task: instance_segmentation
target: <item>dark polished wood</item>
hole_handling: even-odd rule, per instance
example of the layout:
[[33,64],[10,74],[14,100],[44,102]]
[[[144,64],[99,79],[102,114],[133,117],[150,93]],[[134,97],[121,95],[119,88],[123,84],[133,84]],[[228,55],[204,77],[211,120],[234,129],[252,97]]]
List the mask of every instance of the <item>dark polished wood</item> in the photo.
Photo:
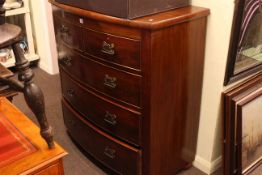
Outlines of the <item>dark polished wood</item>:
[[[12,101],[14,96],[15,96],[19,93],[15,90],[11,89],[8,85],[4,84],[1,84],[0,82],[0,95],[1,97],[5,97],[10,101]],[[0,65],[0,77],[4,79],[6,79],[10,78],[14,76],[14,73],[12,72],[1,64]]]
[[148,110],[148,115],[144,115],[143,124],[146,124],[145,128],[153,128],[143,130],[144,134],[143,138],[150,138],[144,144],[145,148],[143,153],[144,157],[143,162],[145,174],[155,175],[164,174],[169,175],[173,174],[194,160],[196,149],[197,138],[200,110],[200,106],[204,58],[206,26],[206,18],[202,18],[188,23],[183,23],[151,33],[151,35],[145,34],[150,42],[150,47],[147,51],[147,58],[151,53],[151,60],[144,58],[142,69],[146,73],[143,75],[144,79],[144,97],[148,98],[144,103],[144,110]]
[[61,68],[68,72],[72,76],[73,76],[79,81],[90,87],[111,97],[135,106],[140,107],[140,98],[141,80],[141,76],[139,75],[132,74],[128,72],[122,71],[93,60],[89,57],[83,56],[76,52],[75,52],[67,47],[63,47],[63,50],[58,51],[64,53],[66,57],[63,57],[59,60]]
[[120,18],[124,18],[131,19],[156,13],[174,9],[176,8],[183,7],[189,5],[190,1],[188,0],[176,0],[172,1],[168,0],[109,0],[111,1],[98,0],[92,1],[94,0],[84,0],[86,1],[78,0],[55,0],[61,4],[65,4],[81,8],[83,9],[95,11],[99,13],[115,16]]
[[88,152],[95,158],[104,163],[107,167],[112,169],[115,173],[119,174],[134,175],[141,175],[141,151],[126,144],[114,138],[98,129],[90,123],[84,119],[71,108],[69,104],[63,101],[63,110],[65,122],[69,132],[74,139]]
[[[72,14],[76,15],[93,20],[112,24],[116,25],[125,26],[133,28],[144,29],[155,30],[167,27],[183,22],[196,19],[207,16],[210,12],[209,9],[199,7],[191,6],[186,7],[157,14],[151,15],[145,17],[139,18],[132,20],[128,20],[105,15],[91,11],[89,11],[59,3],[54,0],[49,0],[49,2],[56,6],[56,10],[62,9],[66,12],[72,13]],[[100,23],[96,25],[102,26],[104,25]],[[55,12],[58,13],[60,12]]]
[[0,37],[1,35],[0,44],[0,48],[8,47],[9,46],[14,43],[20,40],[22,38],[18,37],[20,36],[22,31],[21,32],[21,28],[15,25],[11,24],[10,24],[4,23],[6,24],[0,25]]
[[91,55],[96,56],[100,58],[105,59],[108,61],[125,66],[132,67],[130,68],[140,69],[140,42],[141,41],[128,38],[121,37],[106,33],[100,33],[93,31],[89,29],[84,29],[83,34],[84,32],[85,46],[85,52]]
[[81,30],[78,26],[73,23],[68,22],[65,20],[59,20],[59,22],[57,22],[55,21],[54,23],[57,35],[59,33],[61,40],[67,44],[68,45],[80,51],[84,51],[82,38],[83,36]]
[[83,116],[89,120],[105,130],[105,131],[137,146],[141,146],[141,135],[140,137],[141,129],[141,116],[140,112],[135,111],[113,102],[87,89],[70,78],[68,74],[61,69],[60,68],[61,80],[63,85],[62,88],[62,92],[65,99],[78,111],[83,114]]
[[[62,18],[55,15],[55,19],[54,24],[55,22],[56,33],[59,33],[62,41],[73,48],[78,50],[85,51],[86,55],[89,55],[93,57],[97,57],[97,59],[104,60],[105,62],[109,62],[113,64],[125,67],[139,71],[141,66],[140,63],[140,40],[133,39],[121,36],[114,35],[103,32],[97,32],[87,27],[83,28],[77,27],[76,25],[79,21],[75,20],[71,21],[66,18]],[[83,44],[83,36],[85,41]]]
[[30,64],[28,60],[25,57],[22,48],[20,47],[20,43],[16,43],[12,45],[12,47],[15,57],[16,63],[15,61],[16,67],[18,71],[18,80],[22,82],[23,82],[24,85],[22,91],[24,95],[25,100],[27,104],[35,115],[40,125],[40,132],[41,136],[45,139],[50,149],[55,147],[54,146],[53,135],[52,128],[48,123],[45,112],[45,106],[43,93],[41,89],[33,82],[34,73],[33,72],[30,68]]
[[0,77],[0,83],[8,86],[15,91],[21,92],[24,94],[25,100],[28,105],[35,115],[40,125],[40,135],[44,138],[50,149],[54,147],[53,135],[52,131],[52,127],[48,124],[45,112],[44,98],[43,94],[41,90],[33,81],[34,74],[32,70],[30,69],[30,65],[29,61],[25,58],[23,49],[19,46],[22,39],[22,31],[20,27],[12,24],[8,24],[3,20],[5,12],[3,5],[5,1],[1,0],[0,3],[0,37],[1,35],[0,42],[0,49],[11,46],[14,53],[15,59],[15,66],[18,71],[18,81],[16,80],[10,79],[6,77]]
[[[173,175],[192,164],[195,157],[199,119],[203,72],[206,28],[208,9],[192,6],[132,20],[126,20],[100,14],[61,4],[50,0],[53,5],[54,20],[57,26],[65,21],[75,25],[83,31],[81,41],[86,49],[80,51],[64,42],[59,32],[56,33],[59,55],[63,94],[63,100],[71,106],[71,111],[81,118],[78,125],[83,125],[87,122],[95,128],[95,136],[100,137],[107,133],[116,140],[124,143],[135,149],[140,151],[142,158],[136,161],[142,164],[123,174],[142,175]],[[76,141],[92,155],[97,154],[98,149],[88,148],[90,143],[86,143],[83,133],[75,132],[79,129],[76,125],[68,131]],[[102,78],[106,73],[108,82],[112,87],[116,85],[117,80],[121,81],[121,94],[106,91],[100,87]],[[116,115],[119,120],[119,129],[105,126],[102,120],[107,113],[111,123],[115,123]],[[121,62],[111,59],[108,55],[119,52]],[[105,47],[105,53],[101,53],[103,42],[108,37]],[[109,163],[98,159],[106,166],[115,170]],[[66,109],[64,122],[68,123],[68,113]],[[104,146],[105,139],[95,145]],[[128,158],[123,158],[123,164],[130,162]],[[130,59],[138,61],[131,64]],[[121,49],[117,50],[119,45]],[[72,59],[64,59],[69,57]]]
[[82,27],[90,29],[94,31],[99,31],[105,33],[109,33],[113,35],[119,35],[120,32],[121,34],[121,36],[138,40],[141,39],[141,31],[138,29],[133,29],[127,26],[122,26],[117,24],[111,23],[98,23],[95,21],[89,18],[87,18],[82,15],[81,16],[65,11],[61,11],[61,9],[59,7],[55,6],[53,6],[53,16],[54,16],[60,20],[64,20],[77,25],[80,27],[82,26]]

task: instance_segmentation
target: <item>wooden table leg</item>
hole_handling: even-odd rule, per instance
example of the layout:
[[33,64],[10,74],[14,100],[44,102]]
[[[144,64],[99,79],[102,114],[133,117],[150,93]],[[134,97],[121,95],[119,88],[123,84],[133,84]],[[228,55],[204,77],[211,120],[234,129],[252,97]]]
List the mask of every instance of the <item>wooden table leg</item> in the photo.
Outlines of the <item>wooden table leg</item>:
[[38,121],[40,125],[41,131],[40,130],[41,135],[45,140],[47,143],[49,148],[54,148],[53,135],[52,128],[48,123],[46,116],[45,111],[44,97],[41,89],[34,83],[33,82],[34,73],[33,72],[30,68],[30,64],[28,60],[25,57],[22,49],[20,48],[19,43],[17,43],[13,45],[12,46],[15,56],[16,62],[16,67],[18,71],[18,80],[24,82],[24,89],[23,91],[26,102],[37,118]]

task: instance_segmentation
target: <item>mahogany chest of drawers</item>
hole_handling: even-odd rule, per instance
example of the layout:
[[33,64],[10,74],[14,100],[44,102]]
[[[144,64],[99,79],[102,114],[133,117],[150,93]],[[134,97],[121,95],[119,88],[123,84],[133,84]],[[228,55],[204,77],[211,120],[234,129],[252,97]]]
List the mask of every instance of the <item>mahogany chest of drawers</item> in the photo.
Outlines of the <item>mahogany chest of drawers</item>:
[[54,23],[59,54],[59,61],[63,98],[62,102],[63,106],[64,121],[70,135],[84,150],[110,170],[110,174],[139,175],[173,175],[191,164],[195,156],[201,96],[206,28],[208,9],[192,6],[132,20],[125,20],[92,12],[61,4],[50,0],[53,5]]

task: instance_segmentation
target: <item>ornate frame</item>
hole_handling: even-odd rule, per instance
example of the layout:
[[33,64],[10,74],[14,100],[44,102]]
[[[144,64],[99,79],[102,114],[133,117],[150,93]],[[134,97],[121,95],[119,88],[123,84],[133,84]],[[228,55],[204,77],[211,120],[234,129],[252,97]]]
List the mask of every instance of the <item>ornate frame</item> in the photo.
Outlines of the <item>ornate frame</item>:
[[224,116],[223,120],[224,130],[223,135],[224,133],[224,157],[223,161],[224,167],[224,175],[246,175],[253,171],[262,163],[262,159],[253,165],[244,172],[243,173],[242,166],[242,120],[243,116],[242,115],[242,111],[243,107],[258,97],[262,97],[262,74],[259,74],[250,80],[243,83],[229,90],[223,94],[224,102]]
[[[262,0],[250,0],[249,4],[246,5],[248,9],[246,14],[244,14],[245,6],[247,0],[236,0],[235,5],[234,17],[233,22],[231,34],[231,38],[228,56],[226,72],[224,83],[224,85],[227,85],[240,79],[248,76],[252,74],[258,73],[262,71],[262,63],[251,67],[247,69],[236,74],[234,74],[234,70],[237,56],[237,54],[239,51],[239,47],[241,44],[249,23],[256,10],[262,6]],[[250,2],[253,6],[249,6]]]

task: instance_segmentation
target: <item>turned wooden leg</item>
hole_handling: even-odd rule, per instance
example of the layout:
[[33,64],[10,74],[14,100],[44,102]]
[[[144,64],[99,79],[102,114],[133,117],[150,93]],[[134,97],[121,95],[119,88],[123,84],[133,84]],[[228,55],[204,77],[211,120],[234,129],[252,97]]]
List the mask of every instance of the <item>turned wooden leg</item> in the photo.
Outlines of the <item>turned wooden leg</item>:
[[40,131],[41,135],[45,140],[47,143],[49,148],[54,148],[53,135],[52,128],[48,123],[45,112],[44,96],[40,88],[34,83],[33,82],[34,73],[33,72],[30,68],[30,64],[29,62],[24,56],[23,50],[20,48],[19,43],[17,43],[12,46],[15,55],[16,63],[16,67],[18,71],[18,79],[23,82],[24,82],[24,87],[23,91],[26,102],[37,118],[38,121],[40,125]]

